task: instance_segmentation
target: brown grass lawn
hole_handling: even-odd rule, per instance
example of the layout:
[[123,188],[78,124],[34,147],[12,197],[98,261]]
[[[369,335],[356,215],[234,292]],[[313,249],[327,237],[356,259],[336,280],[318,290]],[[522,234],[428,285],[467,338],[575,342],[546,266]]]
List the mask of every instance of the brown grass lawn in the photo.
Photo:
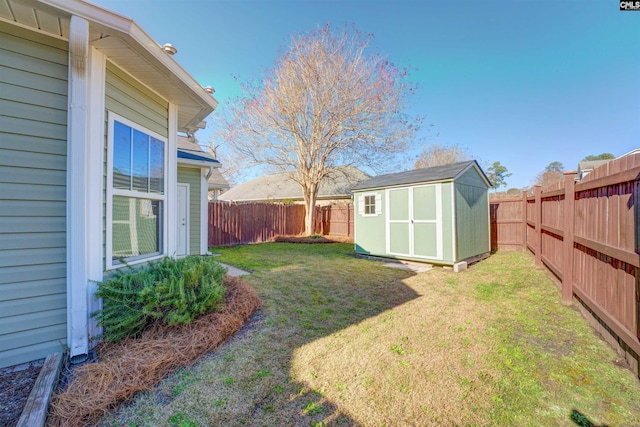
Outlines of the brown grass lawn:
[[314,426],[339,425],[388,426],[534,426],[640,425],[640,383],[630,370],[618,366],[616,354],[598,337],[574,308],[561,305],[559,289],[540,271],[535,270],[531,256],[524,253],[499,253],[459,274],[439,269],[417,274],[382,267],[382,263],[352,257],[352,244],[309,245],[272,243],[216,250],[222,254],[220,260],[254,272],[243,278],[257,290],[265,304],[240,334],[190,368],[176,372],[151,391],[143,393],[103,418],[100,425],[233,426]]

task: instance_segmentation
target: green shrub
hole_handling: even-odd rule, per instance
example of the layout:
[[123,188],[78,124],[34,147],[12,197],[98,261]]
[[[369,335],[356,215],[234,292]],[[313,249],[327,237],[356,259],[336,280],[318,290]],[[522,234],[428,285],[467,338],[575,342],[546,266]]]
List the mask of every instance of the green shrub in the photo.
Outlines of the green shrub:
[[103,329],[103,339],[108,342],[114,342],[126,337],[137,336],[147,327],[156,321],[168,325],[186,324],[191,322],[198,316],[216,310],[223,301],[225,290],[222,281],[227,270],[210,257],[191,256],[178,260],[167,258],[149,264],[142,268],[116,272],[114,276],[107,280],[98,284],[97,296],[103,298],[103,309],[93,314]]

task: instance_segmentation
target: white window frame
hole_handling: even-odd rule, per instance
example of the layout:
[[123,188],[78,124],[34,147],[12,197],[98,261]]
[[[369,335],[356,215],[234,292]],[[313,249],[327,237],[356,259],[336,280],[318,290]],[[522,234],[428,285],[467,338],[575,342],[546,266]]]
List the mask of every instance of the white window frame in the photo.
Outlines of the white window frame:
[[[379,192],[370,192],[366,193],[362,193],[359,197],[359,214],[364,217],[373,217],[381,215],[382,212],[381,195]],[[374,201],[373,207],[374,209],[374,213],[366,213],[366,205],[367,207],[366,201],[367,197],[373,197]]]
[[[168,229],[167,215],[168,211],[167,195],[168,189],[168,161],[169,153],[168,148],[169,142],[167,138],[156,133],[111,111],[108,111],[107,154],[106,205],[106,252],[105,256],[106,270],[117,269],[129,265],[138,264],[165,257],[167,253]],[[147,193],[136,191],[113,188],[113,165],[114,125],[116,121],[159,140],[164,143],[164,160],[163,193]],[[113,262],[113,226],[113,196],[119,196],[158,201],[162,201],[162,225],[161,248],[160,252],[132,257],[126,259],[126,264]]]
[[[364,201],[364,207],[363,205],[364,212],[364,216],[375,216],[377,212],[376,211],[376,199],[375,195],[364,195],[363,199]],[[369,201],[373,201],[370,204]],[[372,208],[373,212],[370,212]],[[369,209],[369,212],[366,211]]]

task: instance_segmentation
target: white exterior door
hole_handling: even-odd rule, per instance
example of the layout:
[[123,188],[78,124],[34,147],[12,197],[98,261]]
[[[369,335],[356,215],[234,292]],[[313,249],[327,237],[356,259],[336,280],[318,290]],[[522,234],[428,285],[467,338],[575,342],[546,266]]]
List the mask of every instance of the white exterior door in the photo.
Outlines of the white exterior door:
[[182,257],[188,255],[189,239],[189,184],[183,184],[177,183],[177,231],[176,236],[177,240],[176,249],[176,257]]

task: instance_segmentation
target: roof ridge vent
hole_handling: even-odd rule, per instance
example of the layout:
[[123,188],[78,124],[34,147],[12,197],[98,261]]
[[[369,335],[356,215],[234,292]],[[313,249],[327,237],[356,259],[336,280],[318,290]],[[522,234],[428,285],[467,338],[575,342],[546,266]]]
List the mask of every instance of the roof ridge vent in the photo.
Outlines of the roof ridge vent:
[[170,43],[165,43],[162,47],[163,51],[168,54],[170,55],[174,55],[177,53],[177,49]]

